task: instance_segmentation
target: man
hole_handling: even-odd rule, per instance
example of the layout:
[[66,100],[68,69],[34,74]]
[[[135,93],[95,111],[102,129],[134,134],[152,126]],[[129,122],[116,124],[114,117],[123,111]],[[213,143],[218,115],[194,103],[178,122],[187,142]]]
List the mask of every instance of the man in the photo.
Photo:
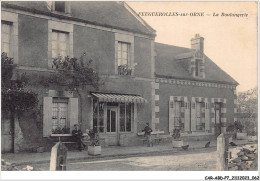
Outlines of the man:
[[148,145],[146,146],[150,147],[152,145],[151,134],[152,130],[149,126],[149,123],[146,123],[146,128],[145,126],[144,130],[141,131],[144,132],[144,135],[147,139],[147,143]]
[[72,134],[74,138],[78,145],[78,149],[81,151],[87,146],[83,143],[82,138],[83,134],[81,130],[79,129],[79,125],[77,124],[74,125],[74,131],[73,129]]

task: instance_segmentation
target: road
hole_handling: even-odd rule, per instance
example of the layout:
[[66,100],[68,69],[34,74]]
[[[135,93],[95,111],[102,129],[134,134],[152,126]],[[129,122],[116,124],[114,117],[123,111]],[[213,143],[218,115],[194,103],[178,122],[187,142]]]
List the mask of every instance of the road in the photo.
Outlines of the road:
[[[184,151],[176,153],[164,154],[152,154],[145,156],[138,156],[123,158],[112,158],[89,160],[80,161],[67,163],[67,170],[74,171],[215,171],[216,165],[216,149],[204,149],[202,150]],[[38,168],[41,170],[49,170],[49,164],[36,164],[38,165],[31,165]]]

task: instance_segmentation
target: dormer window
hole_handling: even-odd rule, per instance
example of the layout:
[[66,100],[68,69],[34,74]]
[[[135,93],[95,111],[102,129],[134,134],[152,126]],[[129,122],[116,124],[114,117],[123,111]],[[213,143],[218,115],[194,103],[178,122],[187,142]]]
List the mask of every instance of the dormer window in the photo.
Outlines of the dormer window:
[[[68,1],[55,1],[51,2],[51,8],[53,12],[60,13],[65,14],[63,13],[69,14],[71,13],[71,9],[70,2]],[[50,6],[50,4],[47,5]]]
[[65,2],[63,1],[55,1],[55,11],[62,12],[66,13],[65,12]]
[[198,77],[199,76],[200,68],[200,64],[201,60],[197,59],[196,58],[195,65],[195,76]]

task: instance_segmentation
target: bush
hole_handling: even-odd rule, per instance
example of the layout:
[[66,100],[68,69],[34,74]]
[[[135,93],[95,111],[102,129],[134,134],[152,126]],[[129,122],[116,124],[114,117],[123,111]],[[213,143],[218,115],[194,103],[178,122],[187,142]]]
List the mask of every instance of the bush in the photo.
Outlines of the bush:
[[240,121],[235,121],[234,124],[236,132],[243,132],[241,131],[245,128],[244,127]]
[[234,132],[235,130],[235,125],[233,124],[229,124],[227,127],[226,131],[229,132]]

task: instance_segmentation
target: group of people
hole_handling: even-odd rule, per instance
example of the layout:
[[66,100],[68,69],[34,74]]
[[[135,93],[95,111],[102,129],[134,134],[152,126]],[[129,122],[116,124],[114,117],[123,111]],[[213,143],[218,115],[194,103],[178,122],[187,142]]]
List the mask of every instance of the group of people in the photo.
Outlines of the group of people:
[[[72,131],[72,135],[74,139],[75,142],[77,142],[78,148],[81,151],[85,149],[86,145],[83,141],[83,134],[81,130],[79,129],[79,125],[77,124],[74,125],[74,130]],[[144,137],[148,138],[147,139],[147,146],[149,147],[153,145],[151,137],[152,130],[149,125],[149,123],[146,123],[146,125],[144,129],[141,131],[144,132]],[[93,129],[94,131],[97,129]]]

